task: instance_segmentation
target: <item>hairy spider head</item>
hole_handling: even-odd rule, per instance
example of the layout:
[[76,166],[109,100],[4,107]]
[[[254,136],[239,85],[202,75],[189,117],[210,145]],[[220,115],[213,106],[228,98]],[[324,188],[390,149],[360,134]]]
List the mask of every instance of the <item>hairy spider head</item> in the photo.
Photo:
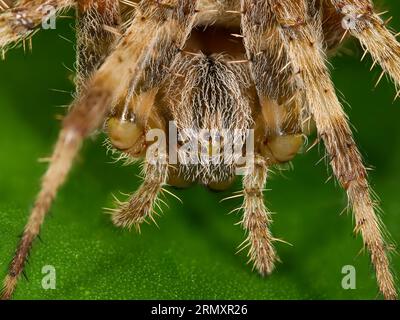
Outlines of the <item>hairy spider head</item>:
[[[297,115],[289,111],[292,105],[286,105],[284,100],[279,103],[265,99],[262,104],[267,104],[274,108],[271,112],[261,106],[257,93],[256,85],[252,79],[249,61],[246,54],[245,46],[239,25],[231,22],[215,24],[210,26],[199,25],[193,29],[181,51],[173,60],[167,71],[167,75],[156,91],[134,92],[114,108],[107,125],[110,140],[114,147],[122,151],[137,155],[143,154],[154,141],[154,129],[165,132],[165,137],[156,139],[169,144],[168,153],[176,152],[175,171],[171,174],[170,181],[181,181],[180,185],[195,182],[216,186],[225,185],[237,175],[238,170],[251,166],[251,158],[256,152],[268,157],[270,163],[283,163],[291,160],[302,145],[302,138],[295,123]],[[158,68],[159,60],[155,60],[147,72],[147,79],[165,71]],[[275,123],[275,126],[265,126],[266,122]],[[159,46],[158,50],[162,53],[165,48]],[[157,59],[162,59],[163,54],[159,53]],[[176,127],[175,132],[170,126]]]

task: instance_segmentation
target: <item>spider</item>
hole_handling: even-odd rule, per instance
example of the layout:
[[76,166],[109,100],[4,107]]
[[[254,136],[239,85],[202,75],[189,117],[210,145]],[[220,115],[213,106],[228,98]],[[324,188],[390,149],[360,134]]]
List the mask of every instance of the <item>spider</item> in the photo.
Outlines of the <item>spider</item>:
[[[395,299],[397,295],[387,253],[389,247],[385,242],[382,223],[377,215],[374,201],[360,153],[354,141],[348,120],[336,95],[327,64],[327,57],[350,35],[358,38],[362,46],[393,80],[396,85],[400,85],[400,46],[369,0],[135,0],[21,0],[17,1],[1,0],[0,4],[4,10],[0,15],[0,48],[6,50],[13,44],[30,39],[48,13],[49,6],[59,13],[73,6],[77,12],[77,93],[65,118],[38,195],[4,282],[3,299],[11,298],[25,265],[29,252],[60,186],[64,182],[84,139],[101,127],[108,133],[110,146],[128,160],[143,159],[144,182],[132,196],[112,211],[112,220],[118,227],[137,227],[148,218],[154,220],[154,208],[166,185],[185,187],[193,183],[200,183],[217,190],[228,188],[241,168],[243,185],[242,225],[246,232],[250,259],[261,275],[271,274],[278,259],[273,243],[278,240],[270,233],[271,216],[264,203],[263,191],[270,168],[290,161],[298,152],[311,125],[315,126],[319,136],[313,146],[322,140],[326,149],[326,156],[338,182],[346,192],[355,220],[355,232],[361,234],[374,266],[379,289],[385,299]],[[186,154],[185,144],[192,134],[185,134],[187,128],[222,132],[234,130],[233,140],[252,160],[250,166],[236,159],[224,163],[170,161],[176,152]],[[172,148],[153,148],[157,143],[146,138],[154,129],[166,134],[168,142],[174,138],[170,133],[171,121],[175,124],[177,134],[183,138]],[[249,140],[248,131],[253,133],[252,150],[245,150],[241,142]],[[206,139],[205,153],[213,152],[215,141]],[[228,141],[230,135],[220,133],[219,140]],[[155,149],[156,160],[148,154],[149,149]]]

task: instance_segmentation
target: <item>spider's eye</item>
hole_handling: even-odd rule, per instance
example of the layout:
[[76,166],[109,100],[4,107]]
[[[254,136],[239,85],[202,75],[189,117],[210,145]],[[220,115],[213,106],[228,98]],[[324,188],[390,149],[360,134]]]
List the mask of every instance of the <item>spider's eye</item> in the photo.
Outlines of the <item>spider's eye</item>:
[[108,120],[107,125],[108,134],[111,142],[117,149],[123,150],[127,150],[134,146],[137,141],[144,135],[144,131],[142,127],[136,123],[118,118],[113,117]]

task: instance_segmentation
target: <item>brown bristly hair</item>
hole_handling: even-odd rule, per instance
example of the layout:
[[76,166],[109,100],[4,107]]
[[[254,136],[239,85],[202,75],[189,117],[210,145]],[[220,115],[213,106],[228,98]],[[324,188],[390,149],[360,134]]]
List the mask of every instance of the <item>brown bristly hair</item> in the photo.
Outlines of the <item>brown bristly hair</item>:
[[346,190],[350,205],[353,210],[356,224],[355,231],[362,235],[365,246],[369,251],[375,269],[380,290],[386,299],[395,299],[397,294],[387,255],[387,246],[383,237],[380,220],[375,211],[375,204],[372,198],[369,184],[367,178],[367,170],[363,164],[361,156],[354,141],[346,116],[338,99],[326,65],[326,59],[322,44],[322,36],[321,19],[317,17],[311,17],[307,10],[306,2],[302,0],[287,2],[271,1],[271,6],[274,10],[274,17],[280,25],[281,35],[293,73],[293,87],[300,92],[299,98],[304,98],[307,107],[315,120],[318,133],[324,142],[332,169],[341,186]]

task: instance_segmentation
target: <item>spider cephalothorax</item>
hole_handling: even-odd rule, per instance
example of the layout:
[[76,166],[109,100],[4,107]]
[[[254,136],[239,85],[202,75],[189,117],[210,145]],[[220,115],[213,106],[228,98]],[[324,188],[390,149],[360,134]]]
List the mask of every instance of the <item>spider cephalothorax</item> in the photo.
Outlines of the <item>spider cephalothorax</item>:
[[[264,204],[263,192],[269,168],[291,160],[301,147],[310,122],[315,124],[320,140],[324,142],[333,172],[341,186],[346,190],[356,223],[355,232],[361,233],[375,269],[379,288],[385,298],[394,299],[397,295],[387,256],[387,250],[367,179],[367,172],[353,138],[346,116],[338,99],[326,65],[326,57],[349,33],[359,39],[362,45],[392,78],[396,84],[400,84],[400,46],[373,8],[371,0],[139,0],[21,0],[17,1],[0,1],[5,10],[0,16],[0,49],[28,38],[47,15],[49,6],[58,12],[73,6],[77,9],[77,95],[64,121],[48,170],[43,179],[41,189],[4,283],[4,298],[10,298],[23,269],[33,241],[36,237],[59,187],[63,183],[83,140],[102,125],[109,136],[108,145],[117,150],[129,160],[144,159],[144,182],[128,201],[112,211],[114,224],[125,227],[137,227],[148,218],[153,219],[153,207],[166,184],[182,187],[194,183],[204,184],[214,189],[223,189],[229,186],[239,171],[243,176],[243,226],[246,231],[251,260],[262,275],[272,273],[277,256],[272,243],[277,239],[269,232],[270,215]],[[197,134],[205,132],[199,151],[191,141]],[[236,146],[238,157],[233,152],[227,157],[220,156]],[[186,157],[200,156],[198,162],[185,162]]]

